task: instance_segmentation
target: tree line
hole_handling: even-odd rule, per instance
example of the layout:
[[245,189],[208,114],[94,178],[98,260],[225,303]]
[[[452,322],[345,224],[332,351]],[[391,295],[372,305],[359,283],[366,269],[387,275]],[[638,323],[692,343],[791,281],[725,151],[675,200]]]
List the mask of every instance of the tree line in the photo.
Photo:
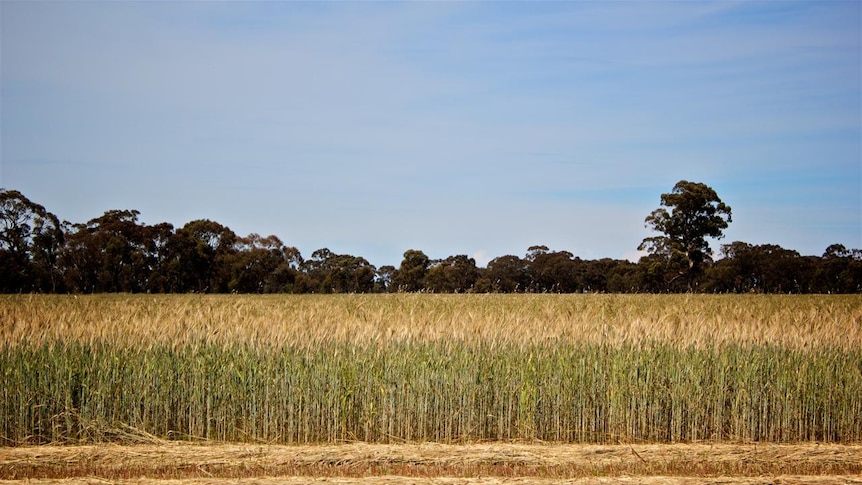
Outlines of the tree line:
[[315,250],[308,259],[275,236],[252,234],[242,237],[220,223],[205,219],[192,221],[178,228],[168,223],[149,225],[140,222],[137,210],[111,210],[85,223],[62,222],[54,215],[16,190],[0,189],[0,293],[102,293],[106,292],[153,293],[330,293],[417,292],[459,293],[576,292],[657,293],[667,292],[862,293],[862,251],[834,243],[820,256],[806,256],[773,244],[755,245],[737,241],[721,246],[721,259],[713,260],[706,237],[720,238],[730,219],[730,207],[720,201],[713,190],[702,184],[680,181],[671,193],[662,195],[662,206],[647,217],[644,223],[662,235],[645,239],[639,248],[649,252],[636,263],[614,259],[584,260],[568,252],[537,245],[529,248],[524,256],[506,255],[495,258],[483,268],[465,254],[434,260],[418,249],[407,249],[399,266],[373,266],[364,257],[335,253],[326,248]]

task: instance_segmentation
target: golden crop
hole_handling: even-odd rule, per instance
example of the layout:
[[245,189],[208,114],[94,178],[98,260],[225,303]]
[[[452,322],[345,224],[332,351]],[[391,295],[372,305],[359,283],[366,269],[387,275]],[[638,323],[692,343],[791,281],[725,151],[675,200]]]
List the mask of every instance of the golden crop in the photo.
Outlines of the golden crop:
[[259,296],[195,295],[0,296],[0,437],[6,444],[122,440],[132,435],[167,438],[296,443],[358,441],[411,441],[540,440],[566,442],[665,442],[709,440],[810,441],[848,442],[862,440],[862,297],[850,296],[566,295],[396,295]]

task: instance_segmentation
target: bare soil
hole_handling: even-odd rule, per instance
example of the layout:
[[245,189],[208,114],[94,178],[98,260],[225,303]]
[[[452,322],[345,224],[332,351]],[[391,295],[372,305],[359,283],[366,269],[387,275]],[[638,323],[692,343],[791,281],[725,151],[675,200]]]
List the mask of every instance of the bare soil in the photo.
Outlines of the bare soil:
[[862,445],[812,444],[657,444],[583,445],[533,443],[422,444],[381,444],[351,443],[335,445],[291,446],[242,444],[202,444],[169,442],[159,444],[14,447],[0,448],[0,484],[56,484],[225,484],[238,482],[265,485],[277,483],[298,484],[491,484],[561,483],[584,484],[640,483],[651,484],[739,483],[746,484],[862,484]]

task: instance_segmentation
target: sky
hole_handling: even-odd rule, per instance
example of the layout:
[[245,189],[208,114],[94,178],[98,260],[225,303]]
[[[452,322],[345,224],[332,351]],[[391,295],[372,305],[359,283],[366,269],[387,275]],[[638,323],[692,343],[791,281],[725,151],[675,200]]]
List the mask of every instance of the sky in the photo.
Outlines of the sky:
[[633,2],[619,1],[236,2],[0,1],[0,187],[17,190],[65,220],[79,224],[113,209],[137,209],[144,224],[168,222],[178,228],[195,219],[215,220],[240,234],[274,234],[307,257],[318,248],[364,257],[376,266],[399,265],[405,250],[418,249],[435,259],[465,253],[482,266],[497,255],[524,255],[533,244],[570,252],[584,259],[637,258],[640,240],[654,235],[643,221],[680,179],[708,184],[733,210],[733,221],[714,247],[735,241],[779,246],[818,256],[833,242],[862,249],[862,1]]

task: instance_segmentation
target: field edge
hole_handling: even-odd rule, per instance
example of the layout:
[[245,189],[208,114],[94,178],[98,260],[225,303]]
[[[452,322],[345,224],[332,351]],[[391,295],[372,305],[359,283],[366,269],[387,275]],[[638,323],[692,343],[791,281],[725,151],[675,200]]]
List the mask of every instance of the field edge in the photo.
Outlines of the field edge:
[[369,480],[375,477],[402,477],[438,483],[445,478],[473,479],[494,478],[513,483],[522,478],[562,480],[674,477],[679,480],[688,477],[858,477],[862,476],[862,444],[774,444],[752,443],[592,445],[499,443],[453,444],[424,443],[410,444],[384,444],[352,443],[333,445],[277,445],[185,443],[167,442],[162,444],[7,447],[0,449],[0,480],[90,480],[181,480],[189,484],[198,480],[263,479],[274,477],[311,477],[344,480]]

